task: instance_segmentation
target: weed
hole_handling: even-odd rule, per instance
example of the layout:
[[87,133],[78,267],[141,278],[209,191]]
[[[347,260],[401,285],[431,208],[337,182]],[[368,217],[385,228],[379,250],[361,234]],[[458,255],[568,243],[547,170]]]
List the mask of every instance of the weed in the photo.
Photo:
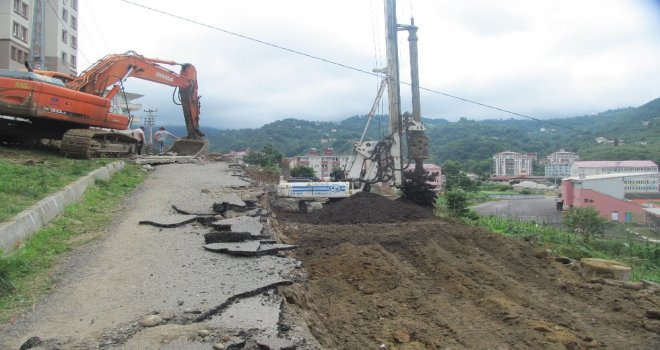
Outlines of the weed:
[[[61,216],[27,240],[22,247],[5,257],[0,258],[0,323],[16,310],[31,304],[42,294],[52,288],[48,270],[59,261],[64,253],[87,242],[87,239],[75,239],[91,232],[100,231],[111,221],[113,210],[120,202],[126,194],[130,192],[141,182],[145,174],[138,165],[128,164],[125,169],[117,173],[109,181],[97,181],[95,185],[89,188],[79,202],[70,204]],[[7,283],[8,288],[2,289],[1,283]]]

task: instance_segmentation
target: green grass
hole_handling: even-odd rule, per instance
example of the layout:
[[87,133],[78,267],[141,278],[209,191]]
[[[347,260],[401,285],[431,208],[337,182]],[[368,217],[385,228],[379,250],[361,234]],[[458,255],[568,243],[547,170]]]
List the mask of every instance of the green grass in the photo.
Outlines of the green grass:
[[615,238],[611,239],[595,238],[585,241],[582,236],[551,226],[540,225],[535,223],[494,217],[480,217],[470,223],[507,236],[520,238],[534,235],[539,243],[554,250],[560,255],[575,259],[588,258],[597,258],[618,260],[631,266],[633,280],[649,280],[660,283],[660,245],[655,243],[640,241],[633,238]]
[[0,147],[0,198],[0,203],[4,203],[0,208],[0,222],[7,221],[18,213],[39,201],[48,195],[57,191],[89,172],[113,161],[108,159],[96,160],[76,160],[64,158],[57,154],[45,152],[23,151]]
[[124,170],[117,173],[109,181],[99,181],[88,189],[81,200],[66,207],[65,213],[25,242],[23,246],[6,257],[0,259],[0,322],[4,322],[13,314],[33,304],[40,296],[51,288],[52,282],[49,274],[52,267],[59,262],[63,254],[100,236],[103,229],[111,220],[124,196],[132,191],[143,179],[145,174],[138,165],[127,164]]

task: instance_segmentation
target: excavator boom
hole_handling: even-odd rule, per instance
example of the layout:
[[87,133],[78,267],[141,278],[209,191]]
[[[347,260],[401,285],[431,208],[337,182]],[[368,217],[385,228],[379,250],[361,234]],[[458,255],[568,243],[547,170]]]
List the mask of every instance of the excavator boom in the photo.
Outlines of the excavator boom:
[[[28,65],[29,71],[0,70],[0,115],[5,116],[0,118],[0,139],[23,142],[45,139],[57,140],[63,153],[80,157],[94,157],[104,155],[122,155],[135,151],[136,143],[124,134],[90,128],[100,128],[118,130],[127,130],[130,124],[129,116],[111,112],[111,100],[122,88],[123,80],[132,77],[170,86],[178,90],[179,101],[174,102],[181,105],[187,131],[185,146],[178,147],[180,154],[194,154],[209,147],[199,128],[200,106],[196,68],[190,64],[182,64],[167,60],[148,58],[129,50],[128,53],[107,55],[77,77],[49,71],[32,71]],[[177,65],[181,66],[179,74],[161,65]]]

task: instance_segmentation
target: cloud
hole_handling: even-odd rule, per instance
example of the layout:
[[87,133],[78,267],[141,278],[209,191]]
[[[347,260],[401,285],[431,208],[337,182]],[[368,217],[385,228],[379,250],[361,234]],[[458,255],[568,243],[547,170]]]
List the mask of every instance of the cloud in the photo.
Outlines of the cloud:
[[[368,112],[376,94],[378,79],[370,75],[231,35],[210,27],[220,28],[366,71],[384,66],[383,7],[381,0],[320,2],[299,0],[244,0],[239,2],[188,0],[185,7],[173,0],[134,0],[142,4],[204,24],[191,23],[117,0],[80,2],[80,66],[89,65],[106,54],[135,50],[142,55],[191,63],[198,69],[200,93],[202,97],[202,125],[226,128],[256,127],[275,120],[290,117],[312,120],[337,120]],[[577,1],[551,0],[494,2],[485,0],[463,2],[437,0],[400,1],[398,14],[400,23],[408,23],[412,13],[419,28],[420,80],[425,87],[538,117],[569,116],[644,103],[660,95],[660,80],[649,78],[660,76],[660,20],[657,1],[590,0]],[[502,113],[428,92],[422,92],[423,115],[457,120],[460,116],[475,119],[507,116]],[[141,100],[145,108],[157,108],[162,123],[183,124],[179,108],[171,102],[172,89],[154,84],[129,80],[127,87],[145,95]],[[399,33],[401,80],[409,81],[406,33]],[[402,86],[404,110],[410,109],[408,86]]]

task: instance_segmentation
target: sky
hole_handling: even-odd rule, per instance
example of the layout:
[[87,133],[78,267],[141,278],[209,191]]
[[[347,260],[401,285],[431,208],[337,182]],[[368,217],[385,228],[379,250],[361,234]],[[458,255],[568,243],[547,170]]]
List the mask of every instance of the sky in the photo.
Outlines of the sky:
[[[226,129],[255,128],[286,117],[315,121],[339,121],[351,116],[368,114],[377,93],[379,77],[361,72],[385,66],[384,0],[242,0],[238,1],[220,0],[79,0],[78,70],[86,69],[105,55],[133,50],[142,55],[192,64],[197,68],[202,113],[199,126]],[[422,116],[455,121],[462,117],[475,120],[520,117],[446,96],[452,95],[540,119],[577,116],[643,104],[660,96],[660,0],[466,0],[397,0],[398,24],[409,24],[412,15],[418,28]],[[172,102],[172,88],[129,77],[125,84],[127,91],[146,95],[139,100],[145,109],[156,109],[156,125],[183,125],[182,109]],[[410,82],[407,33],[399,32],[401,81]],[[239,37],[228,33],[235,33],[325,60],[320,60]],[[411,110],[409,86],[402,85],[402,110]],[[384,101],[377,113],[387,114],[387,107]],[[358,69],[349,69],[326,61]]]

